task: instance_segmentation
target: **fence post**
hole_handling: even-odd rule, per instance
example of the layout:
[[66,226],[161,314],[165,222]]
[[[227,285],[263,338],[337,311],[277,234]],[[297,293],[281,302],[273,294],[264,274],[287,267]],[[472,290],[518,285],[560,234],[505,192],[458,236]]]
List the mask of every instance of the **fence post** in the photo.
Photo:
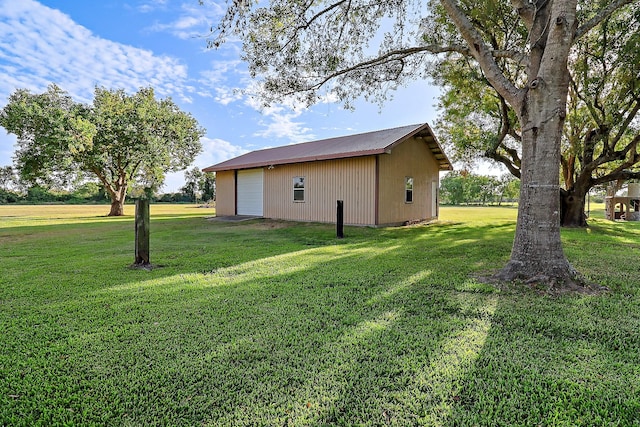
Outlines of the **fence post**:
[[343,238],[344,236],[343,228],[344,222],[344,203],[342,200],[338,200],[337,203],[337,238]]
[[135,260],[134,265],[139,267],[150,266],[149,232],[150,212],[148,199],[138,199],[136,202],[135,225]]

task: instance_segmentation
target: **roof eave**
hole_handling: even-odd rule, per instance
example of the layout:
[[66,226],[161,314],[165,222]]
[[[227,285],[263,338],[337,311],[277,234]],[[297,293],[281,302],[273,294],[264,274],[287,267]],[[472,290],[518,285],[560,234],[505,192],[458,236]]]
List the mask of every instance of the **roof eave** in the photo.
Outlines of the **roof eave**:
[[417,128],[413,131],[389,145],[387,149],[391,149],[397,145],[412,137],[421,138],[426,137],[420,135],[422,132],[427,131],[431,141],[427,142],[430,150],[432,152],[438,163],[439,170],[444,171],[450,171],[454,169],[452,164],[446,155],[434,133],[427,122],[424,124]]

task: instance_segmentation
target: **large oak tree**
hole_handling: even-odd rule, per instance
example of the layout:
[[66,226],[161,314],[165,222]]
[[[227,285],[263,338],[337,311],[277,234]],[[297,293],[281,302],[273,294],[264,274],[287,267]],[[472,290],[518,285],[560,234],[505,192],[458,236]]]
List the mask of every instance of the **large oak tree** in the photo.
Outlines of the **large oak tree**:
[[[638,0],[593,1],[585,8],[578,8],[578,0],[498,0],[494,1],[444,0],[427,2],[416,0],[319,0],[271,0],[267,3],[249,0],[229,2],[226,14],[210,39],[210,45],[217,46],[231,36],[238,36],[243,42],[244,57],[253,76],[261,76],[266,103],[290,95],[311,105],[329,91],[346,103],[361,95],[384,100],[388,90],[411,79],[428,77],[434,54],[455,53],[475,63],[491,86],[514,112],[521,131],[521,191],[516,232],[510,262],[495,276],[502,280],[520,279],[560,286],[576,283],[579,276],[564,256],[560,238],[559,171],[562,136],[567,112],[566,105],[570,80],[567,65],[572,48],[605,20],[627,4],[638,4]],[[508,30],[521,33],[514,44],[496,50],[480,17],[508,14],[516,26]],[[522,65],[525,73],[514,75],[504,64]],[[434,33],[438,25],[451,27],[454,31]]]
[[[561,225],[566,226],[586,226],[585,204],[587,192],[594,186],[640,177],[640,159],[637,148],[640,137],[640,124],[637,119],[640,106],[640,11],[629,6],[618,11],[575,43],[569,58],[570,86],[561,150]],[[478,65],[459,55],[449,54],[431,70],[435,79],[444,89],[440,98],[442,111],[437,127],[446,146],[454,153],[453,157],[470,164],[482,158],[488,158],[504,165],[516,177],[520,178],[521,128],[516,113],[489,84]],[[494,50],[506,49],[523,35],[508,29],[517,27],[507,14],[497,14],[493,16],[480,16]],[[511,75],[525,74],[526,68],[520,63],[506,62],[501,66],[510,68]],[[445,26],[440,26],[438,31],[451,31]],[[591,3],[582,2],[582,11]]]
[[122,90],[109,90],[96,87],[92,105],[87,105],[75,102],[66,92],[52,84],[46,92],[36,95],[24,89],[15,90],[0,114],[0,123],[8,132],[17,135],[17,148],[15,154],[15,164],[23,179],[32,183],[68,180],[80,174],[92,174],[100,180],[111,200],[110,216],[123,215],[123,207],[129,185],[135,182],[142,182],[149,186],[157,186],[162,183],[167,172],[182,170],[189,166],[202,148],[200,140],[205,131],[190,114],[182,111],[169,99],[156,99],[152,88],[144,88],[129,96]]

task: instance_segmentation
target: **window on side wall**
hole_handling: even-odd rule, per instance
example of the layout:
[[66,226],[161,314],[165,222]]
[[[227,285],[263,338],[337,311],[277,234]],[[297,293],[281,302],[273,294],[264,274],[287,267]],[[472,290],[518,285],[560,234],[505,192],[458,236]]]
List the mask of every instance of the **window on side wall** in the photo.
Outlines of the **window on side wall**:
[[405,177],[405,203],[412,203],[413,201],[413,196],[414,182],[413,177]]
[[305,202],[305,177],[293,177],[293,202]]

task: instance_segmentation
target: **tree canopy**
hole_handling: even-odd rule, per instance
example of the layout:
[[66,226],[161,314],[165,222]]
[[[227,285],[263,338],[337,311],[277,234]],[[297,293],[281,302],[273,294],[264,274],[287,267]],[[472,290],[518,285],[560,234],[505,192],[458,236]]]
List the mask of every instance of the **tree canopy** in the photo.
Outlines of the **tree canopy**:
[[215,173],[211,172],[202,172],[200,168],[196,167],[184,172],[185,184],[181,189],[182,192],[189,197],[192,201],[197,202],[198,200],[207,201],[211,201],[215,200]]
[[144,88],[130,96],[122,90],[95,89],[93,103],[89,105],[75,102],[66,92],[54,85],[50,85],[45,93],[34,94],[22,88],[14,92],[0,114],[0,123],[8,132],[17,135],[17,149],[14,157],[16,168],[24,180],[35,183],[67,182],[85,174],[91,174],[98,178],[111,200],[111,209],[109,215],[122,215],[128,187],[133,182],[152,188],[161,186],[167,172],[182,170],[188,167],[202,148],[199,140],[204,134],[204,130],[191,115],[182,111],[169,99],[156,99],[152,88]]
[[[567,67],[574,48],[604,22],[617,14],[637,10],[640,0],[587,1],[569,0],[501,0],[497,1],[443,0],[436,1],[396,0],[382,2],[370,0],[336,0],[304,1],[272,0],[265,2],[251,1],[231,1],[224,17],[214,29],[209,44],[215,47],[232,35],[242,39],[244,56],[253,77],[260,77],[266,103],[289,95],[310,104],[331,93],[346,104],[360,95],[383,102],[389,90],[414,78],[429,78],[434,66],[443,64],[432,55],[443,55],[447,61],[468,61],[510,109],[520,131],[520,163],[521,189],[517,227],[510,262],[494,277],[500,280],[520,279],[563,287],[584,284],[563,253],[560,234],[559,170],[562,138],[567,111],[567,99],[571,78]],[[475,89],[468,96],[482,96]]]

